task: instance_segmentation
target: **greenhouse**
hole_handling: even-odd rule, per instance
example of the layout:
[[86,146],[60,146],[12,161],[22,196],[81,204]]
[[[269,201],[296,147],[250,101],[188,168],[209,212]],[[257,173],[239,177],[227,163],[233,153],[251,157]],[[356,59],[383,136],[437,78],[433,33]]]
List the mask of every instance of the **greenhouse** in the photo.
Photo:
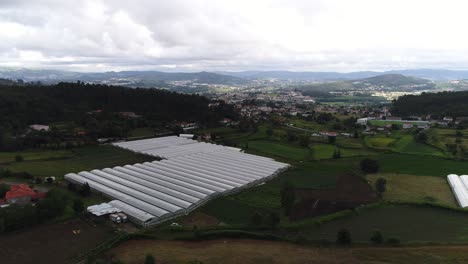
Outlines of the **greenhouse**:
[[149,226],[183,214],[186,214],[215,197],[239,191],[264,182],[288,168],[289,164],[281,163],[269,158],[243,153],[236,149],[213,144],[199,142],[185,138],[173,137],[160,138],[118,143],[120,147],[129,149],[136,152],[145,152],[165,159],[158,161],[148,162],[76,173],[70,173],[64,176],[68,181],[81,185],[87,183],[93,191],[101,193],[116,200],[108,203],[129,215],[133,221],[143,226]]

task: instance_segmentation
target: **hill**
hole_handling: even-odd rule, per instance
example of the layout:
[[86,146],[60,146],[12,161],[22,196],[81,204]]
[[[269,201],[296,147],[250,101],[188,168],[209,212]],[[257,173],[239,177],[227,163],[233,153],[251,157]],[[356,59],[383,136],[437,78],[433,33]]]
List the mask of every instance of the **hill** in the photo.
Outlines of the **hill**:
[[399,116],[422,115],[428,115],[428,114],[440,116],[468,116],[468,91],[463,91],[459,92],[452,92],[430,93],[424,93],[420,95],[408,95],[400,97],[393,103],[392,113]]
[[344,73],[340,72],[305,72],[283,71],[252,71],[230,72],[219,72],[222,74],[234,76],[251,80],[260,79],[277,79],[284,80],[307,81],[322,81],[345,80],[350,80],[374,77],[376,76],[390,74],[397,74],[436,81],[459,80],[464,79],[468,79],[468,71],[456,70],[432,69],[413,69],[409,70],[395,70],[379,72],[375,71],[368,71],[348,72]]
[[92,73],[86,73],[65,71],[47,70],[15,69],[0,69],[0,78],[11,79],[20,79],[26,81],[40,81],[47,84],[54,84],[60,82],[75,82],[78,80],[86,82],[95,83],[119,85],[134,87],[164,87],[166,83],[176,81],[185,81],[194,83],[207,84],[236,85],[245,84],[246,80],[238,77],[207,72],[195,72],[191,73],[175,72],[147,71],[128,71],[114,72]]
[[355,80],[338,81],[313,84],[309,84],[298,86],[297,89],[307,93],[311,91],[321,91],[344,90],[357,90],[361,91],[370,90],[410,91],[431,89],[436,86],[430,81],[413,77],[410,77],[399,74],[385,74],[383,75],[375,76],[373,77]]

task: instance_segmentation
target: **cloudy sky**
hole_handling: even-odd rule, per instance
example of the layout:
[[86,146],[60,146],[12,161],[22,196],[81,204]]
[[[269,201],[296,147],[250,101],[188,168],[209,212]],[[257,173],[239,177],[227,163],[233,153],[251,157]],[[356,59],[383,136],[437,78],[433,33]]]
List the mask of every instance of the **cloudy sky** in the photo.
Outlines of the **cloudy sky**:
[[468,15],[468,1],[462,0],[275,0],[110,0],[0,0],[0,67],[45,68],[84,71],[135,70],[194,71],[283,70],[306,71],[344,71],[428,68],[468,69]]

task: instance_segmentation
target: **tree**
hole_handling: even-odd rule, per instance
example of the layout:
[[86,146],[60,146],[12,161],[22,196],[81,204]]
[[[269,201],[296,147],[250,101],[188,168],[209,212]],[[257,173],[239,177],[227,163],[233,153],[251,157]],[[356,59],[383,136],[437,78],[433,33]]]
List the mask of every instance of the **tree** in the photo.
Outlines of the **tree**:
[[267,136],[270,137],[273,135],[273,129],[272,128],[268,128],[266,131]]
[[310,143],[310,137],[307,135],[302,135],[299,139],[299,144],[303,147],[308,147]]
[[289,215],[294,205],[296,197],[295,196],[295,189],[291,182],[286,182],[282,185],[280,196],[281,194],[281,205],[283,209],[286,216],[290,216]]
[[423,132],[419,132],[416,137],[416,141],[423,143],[426,143],[428,139],[428,138],[427,134]]
[[19,154],[18,153],[15,157],[15,161],[18,162],[23,162],[24,160],[23,156]]
[[287,135],[287,139],[289,142],[293,142],[297,140],[298,138],[298,137],[295,133],[291,132],[288,132]]
[[255,212],[251,219],[253,224],[256,226],[258,226],[262,225],[263,221],[263,215],[261,213],[257,212]]
[[147,254],[145,258],[144,264],[155,264],[156,262],[156,261],[153,255],[149,254]]
[[83,212],[85,208],[83,207],[85,207],[83,201],[79,199],[75,199],[73,202],[73,209],[77,215],[78,214],[79,214]]
[[269,224],[272,229],[275,229],[279,223],[280,222],[280,218],[278,214],[274,212],[273,211],[270,215],[268,221],[269,219]]
[[328,136],[328,143],[331,144],[335,144],[336,140],[336,136]]
[[91,190],[89,185],[86,181],[85,184],[82,185],[80,190],[80,194],[85,197],[89,196],[91,194]]
[[334,158],[332,159],[340,159],[341,157],[341,151],[339,149],[335,149],[332,157]]
[[360,167],[363,172],[368,173],[377,173],[379,170],[379,165],[377,161],[375,160],[370,159],[366,158],[367,159],[363,159],[360,163]]
[[382,178],[378,178],[375,184],[375,187],[378,195],[381,196],[386,190],[386,183],[387,183],[386,179]]
[[358,131],[354,131],[354,133],[353,137],[355,138],[359,138],[359,134]]
[[10,186],[6,185],[8,184],[0,183],[0,199],[4,198],[7,191],[8,192],[10,190]]
[[347,245],[351,244],[352,240],[351,241],[351,236],[350,231],[344,228],[340,230],[339,230],[337,234],[337,238],[336,240],[337,244],[343,245]]
[[372,234],[370,240],[373,244],[382,244],[384,240],[382,233],[379,230],[375,230]]

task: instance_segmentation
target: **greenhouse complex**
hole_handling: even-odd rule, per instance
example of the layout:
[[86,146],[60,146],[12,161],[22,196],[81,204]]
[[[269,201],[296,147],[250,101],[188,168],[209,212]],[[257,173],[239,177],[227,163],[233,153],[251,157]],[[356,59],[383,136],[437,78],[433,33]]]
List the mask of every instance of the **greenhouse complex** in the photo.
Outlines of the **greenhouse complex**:
[[451,174],[447,176],[447,179],[454,195],[459,205],[463,208],[468,207],[468,175],[465,175],[459,176],[455,174]]
[[73,183],[82,185],[88,183],[91,189],[114,199],[109,204],[125,213],[136,223],[143,226],[148,226],[156,224],[182,214],[186,214],[215,197],[231,193],[260,184],[277,175],[282,171],[288,168],[288,164],[277,162],[272,159],[244,153],[239,149],[212,144],[175,136],[134,141],[114,143],[115,146],[163,159],[159,161],[140,163],[86,172],[72,173],[65,175],[65,179]]

